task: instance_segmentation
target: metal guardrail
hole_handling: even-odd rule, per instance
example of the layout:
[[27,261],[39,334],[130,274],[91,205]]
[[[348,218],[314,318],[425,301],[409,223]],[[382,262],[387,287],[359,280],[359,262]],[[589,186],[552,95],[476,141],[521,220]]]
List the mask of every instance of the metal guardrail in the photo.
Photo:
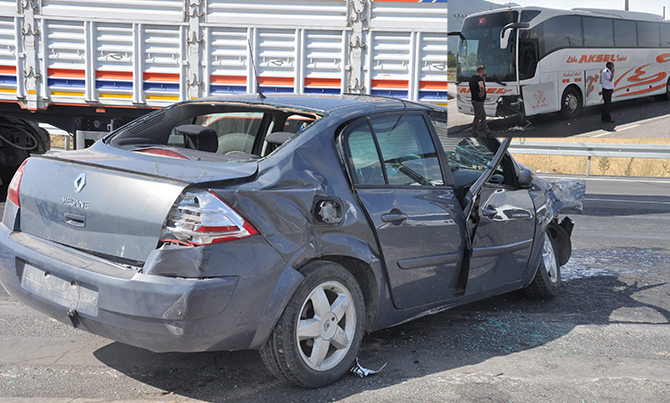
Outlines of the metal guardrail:
[[666,159],[670,159],[670,145],[613,144],[566,142],[522,141],[515,140],[511,144],[509,150],[511,154],[549,155],[562,156],[578,156],[587,157],[587,165],[586,176],[590,175],[591,157],[633,158]]

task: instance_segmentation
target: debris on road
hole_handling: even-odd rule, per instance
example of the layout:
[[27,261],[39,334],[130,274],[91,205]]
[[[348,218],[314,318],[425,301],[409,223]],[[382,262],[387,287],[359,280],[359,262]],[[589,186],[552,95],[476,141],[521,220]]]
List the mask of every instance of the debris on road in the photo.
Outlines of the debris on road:
[[361,378],[362,378],[379,373],[387,364],[386,362],[379,370],[373,370],[365,368],[360,365],[358,357],[356,357],[356,364],[348,371],[356,375]]

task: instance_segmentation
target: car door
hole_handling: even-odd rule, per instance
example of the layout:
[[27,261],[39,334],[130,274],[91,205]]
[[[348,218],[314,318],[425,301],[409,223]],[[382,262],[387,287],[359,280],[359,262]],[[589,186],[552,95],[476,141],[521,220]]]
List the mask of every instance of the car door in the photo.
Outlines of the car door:
[[455,295],[458,283],[464,248],[465,224],[460,204],[452,189],[446,185],[440,163],[427,121],[422,113],[405,113],[366,118],[353,123],[346,128],[341,138],[354,188],[360,202],[374,227],[387,271],[393,301],[397,308],[403,309],[449,299]]
[[469,250],[464,267],[465,295],[489,294],[518,288],[526,271],[532,247],[536,225],[535,209],[528,190],[518,185],[516,166],[506,152],[506,147],[502,146],[494,139],[466,138],[442,141],[454,178],[456,191],[460,196],[468,223]]

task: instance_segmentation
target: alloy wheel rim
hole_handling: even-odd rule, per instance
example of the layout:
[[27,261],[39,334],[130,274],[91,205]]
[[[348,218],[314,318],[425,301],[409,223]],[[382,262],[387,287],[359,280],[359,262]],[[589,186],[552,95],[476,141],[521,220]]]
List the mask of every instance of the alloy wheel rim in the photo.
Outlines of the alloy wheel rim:
[[558,267],[554,249],[548,235],[545,233],[545,237],[542,256],[544,267],[551,282],[555,284],[558,280]]
[[566,96],[565,102],[568,112],[572,113],[577,109],[578,103],[577,97],[573,94],[571,93]]
[[303,303],[298,321],[296,335],[299,350],[301,357],[307,366],[316,371],[326,371],[335,367],[342,361],[350,349],[354,338],[357,318],[351,294],[347,288],[337,281],[329,281],[320,284],[313,289]]

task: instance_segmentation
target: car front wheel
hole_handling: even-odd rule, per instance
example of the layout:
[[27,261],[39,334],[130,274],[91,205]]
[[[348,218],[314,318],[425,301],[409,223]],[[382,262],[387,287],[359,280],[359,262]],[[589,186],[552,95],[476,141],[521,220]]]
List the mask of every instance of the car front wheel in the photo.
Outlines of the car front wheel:
[[546,299],[555,298],[559,294],[561,278],[560,268],[554,242],[546,231],[544,237],[544,244],[542,250],[542,258],[534,279],[526,290],[527,294],[535,298]]
[[327,385],[337,380],[351,368],[359,349],[363,334],[364,303],[362,293],[356,280],[343,266],[330,262],[315,262],[301,272],[306,277],[287,305],[265,346],[261,350],[261,356],[269,371],[277,377],[304,387],[315,388]]

